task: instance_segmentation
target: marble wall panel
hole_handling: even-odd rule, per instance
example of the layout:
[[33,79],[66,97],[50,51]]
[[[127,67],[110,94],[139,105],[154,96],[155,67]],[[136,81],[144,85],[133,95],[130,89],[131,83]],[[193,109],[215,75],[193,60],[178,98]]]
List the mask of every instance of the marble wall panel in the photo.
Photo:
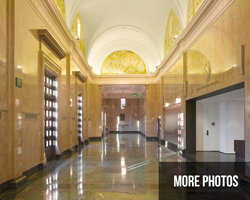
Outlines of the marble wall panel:
[[6,19],[7,21],[6,16],[7,16],[6,13],[6,0],[1,0],[0,5],[0,25],[1,23],[0,30],[0,47],[1,45],[0,52],[0,62],[4,62],[5,64],[6,60],[6,48],[7,42],[6,44],[7,39],[6,32],[7,32],[6,27]]
[[[143,116],[145,116],[145,100],[144,98],[141,98],[137,99],[126,99],[126,104],[125,109],[121,110],[121,99],[103,99],[103,103],[104,113],[106,113],[107,119],[107,126],[111,127],[110,128],[110,131],[139,131],[140,127],[138,127],[137,122],[139,120],[141,124],[142,122]],[[119,121],[118,130],[117,127],[117,117],[120,117],[120,114],[125,114],[125,121]]]
[[102,101],[101,86],[99,85],[94,84],[90,84],[89,99],[90,100],[88,104],[89,114],[91,121],[91,126],[90,137],[101,137],[102,133],[101,126],[101,117],[102,105]]
[[145,130],[147,138],[148,137],[155,137],[157,136],[156,131],[156,126],[157,118],[159,117],[159,113],[157,112],[158,100],[159,100],[157,97],[157,84],[153,84],[149,85],[146,85],[146,130]]
[[[43,134],[40,129],[40,114],[28,113],[23,113],[23,131],[22,146],[26,148],[23,148],[23,171],[26,171],[35,166],[39,164],[40,164],[40,157],[36,155],[40,155],[41,148],[40,135]],[[29,115],[32,114],[32,118],[30,118],[26,115]]]
[[8,170],[9,169],[8,162],[9,155],[8,152],[8,144],[7,123],[7,77],[6,56],[6,20],[6,0],[2,0],[1,2],[0,0],[0,25],[1,23],[0,30],[0,47],[1,45],[0,52],[0,81],[1,79],[0,86],[0,138],[0,171],[3,173],[0,173],[0,184],[8,180],[9,179],[9,175]]
[[9,179],[8,172],[9,169],[8,164],[9,155],[8,150],[8,141],[7,124],[7,112],[5,111],[1,111],[0,124],[0,172],[1,170],[0,177],[0,184],[7,181]]
[[[241,73],[240,66],[240,46],[243,45],[248,46],[250,36],[249,36],[250,14],[246,11],[250,8],[249,1],[242,0],[244,1],[235,1],[204,34],[191,48],[188,52],[188,79],[189,83],[188,90],[188,98],[211,92],[244,81],[244,77]],[[195,71],[190,68],[194,67],[189,62],[194,59],[198,63],[194,56],[189,54],[192,51],[196,51],[204,55],[209,63],[211,64],[211,72],[202,60],[200,60],[200,68]],[[232,66],[236,65],[236,67]]]
[[59,128],[58,133],[58,145],[60,153],[64,152],[68,147],[68,134],[70,133],[67,133],[67,116],[68,118],[66,103],[66,81],[62,81],[61,88],[60,100],[60,104],[58,106],[58,121],[60,121],[60,126],[57,128]]
[[15,1],[15,72],[14,76],[22,79],[22,88],[15,87],[14,96],[15,100],[14,105],[15,105],[14,112],[14,122],[15,126],[14,135],[14,178],[21,176],[23,172],[38,164],[42,163],[43,161],[41,157],[43,141],[41,141],[41,134],[45,134],[42,132],[41,119],[38,123],[39,118],[35,121],[25,120],[25,113],[28,113],[42,116],[40,101],[39,79],[38,68],[38,60],[39,42],[34,36],[32,30],[39,28],[45,28],[44,24],[37,14],[36,14],[27,1],[23,0]]
[[[41,118],[36,121],[31,122],[25,119],[24,113],[37,114],[42,117],[41,108],[44,106],[39,103],[40,101],[40,93],[41,91],[39,79],[42,75],[38,73],[39,71],[38,60],[39,42],[35,37],[36,29],[45,29],[47,28],[43,22],[26,0],[21,0],[19,1],[15,1],[15,42],[15,77],[21,78],[23,84],[22,88],[15,88],[15,130],[14,147],[15,145],[14,153],[15,157],[14,158],[16,164],[15,169],[15,177],[19,177],[22,173],[22,172],[27,170],[34,166],[43,162],[42,153],[43,155],[43,145],[42,135],[44,134],[42,130]],[[58,87],[60,102],[58,106],[58,122],[59,128],[58,139],[59,153],[67,149],[67,145],[65,141],[67,141],[65,124],[62,119],[65,114],[64,97],[65,89],[63,90],[60,77],[58,80]],[[42,44],[42,50],[57,64],[61,67],[65,67],[65,59],[61,60],[61,61],[54,57],[50,51]],[[21,68],[16,67],[21,65]]]

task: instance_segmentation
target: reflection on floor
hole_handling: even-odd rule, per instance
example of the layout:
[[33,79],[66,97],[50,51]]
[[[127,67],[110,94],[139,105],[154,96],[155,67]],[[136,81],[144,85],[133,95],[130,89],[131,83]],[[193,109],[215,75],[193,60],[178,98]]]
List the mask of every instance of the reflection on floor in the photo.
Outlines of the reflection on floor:
[[[0,195],[0,199],[23,199],[28,200],[41,199],[51,200],[90,199],[103,199],[114,200],[112,199],[127,200],[145,199],[153,200],[159,198],[159,162],[173,162],[188,161],[178,153],[160,145],[156,142],[146,142],[146,138],[138,134],[111,134],[108,139],[105,139],[101,142],[92,142],[76,153],[62,160],[52,162],[47,166],[45,170],[39,172],[30,177],[27,184],[17,190],[9,190]],[[198,152],[197,155],[190,155],[198,161],[234,161],[234,156],[227,156],[218,153]],[[173,191],[170,195],[171,199],[179,199],[177,194]]]
[[[226,154],[218,152],[196,152],[196,154],[188,154],[188,156],[192,157],[198,162],[234,162],[236,161],[235,156],[235,155],[230,154]],[[237,161],[244,162],[244,159],[240,160]]]
[[76,153],[71,157],[62,161],[57,161],[50,165],[44,170],[31,177],[35,181],[27,186],[22,192],[16,195],[17,191],[10,190],[2,194],[0,198],[27,199],[46,199],[50,200],[77,199],[140,199],[158,199],[158,158],[162,161],[178,160],[178,154],[164,147],[159,147],[157,142],[146,142],[145,138],[138,134],[110,134],[109,139],[102,142],[92,142],[78,153]]

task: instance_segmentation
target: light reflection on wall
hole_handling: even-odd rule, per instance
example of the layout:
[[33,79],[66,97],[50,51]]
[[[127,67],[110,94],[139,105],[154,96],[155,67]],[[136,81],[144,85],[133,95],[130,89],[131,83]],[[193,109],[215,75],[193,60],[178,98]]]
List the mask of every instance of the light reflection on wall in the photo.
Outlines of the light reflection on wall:
[[184,126],[184,115],[183,113],[179,113],[178,116],[178,128],[179,126],[178,131],[178,149],[183,149],[183,139],[182,134]]

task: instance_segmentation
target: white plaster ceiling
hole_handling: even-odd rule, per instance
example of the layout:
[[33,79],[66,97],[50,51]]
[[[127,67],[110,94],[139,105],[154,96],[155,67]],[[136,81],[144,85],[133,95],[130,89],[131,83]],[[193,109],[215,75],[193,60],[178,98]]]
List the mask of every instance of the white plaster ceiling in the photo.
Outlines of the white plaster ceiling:
[[225,93],[211,97],[197,101],[197,103],[210,103],[226,101],[244,101],[245,96],[244,93],[244,88],[236,90],[229,92]]
[[77,12],[79,12],[82,19],[84,34],[86,58],[94,73],[100,74],[101,66],[106,57],[117,50],[129,50],[138,54],[144,61],[146,65],[148,73],[152,73],[156,70],[156,66],[160,64],[163,59],[165,34],[168,17],[170,11],[172,8],[179,18],[182,30],[186,26],[187,18],[187,10],[188,0],[104,0],[65,0],[66,16],[66,22],[71,29],[73,20]]
[[[117,99],[123,97],[124,97],[128,99],[133,98],[145,98],[145,85],[103,85],[102,88],[102,97],[106,99]],[[136,97],[134,97],[134,94],[136,94]],[[143,97],[140,96],[143,94]]]

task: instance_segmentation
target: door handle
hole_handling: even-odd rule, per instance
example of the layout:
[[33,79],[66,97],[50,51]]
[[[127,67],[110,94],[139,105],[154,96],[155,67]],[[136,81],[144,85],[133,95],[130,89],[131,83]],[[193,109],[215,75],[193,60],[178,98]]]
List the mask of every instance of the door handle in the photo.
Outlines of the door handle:
[[206,134],[208,137],[209,133],[209,130],[207,130]]

